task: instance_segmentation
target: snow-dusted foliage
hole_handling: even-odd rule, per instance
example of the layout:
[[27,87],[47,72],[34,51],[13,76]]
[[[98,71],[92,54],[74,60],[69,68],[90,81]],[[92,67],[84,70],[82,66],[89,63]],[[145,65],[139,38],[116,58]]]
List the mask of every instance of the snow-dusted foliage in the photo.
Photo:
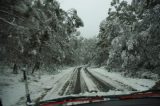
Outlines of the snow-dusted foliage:
[[118,68],[129,69],[138,71],[138,69],[146,69],[146,70],[158,73],[156,68],[160,67],[160,58],[159,60],[160,52],[160,3],[159,1],[151,0],[150,1],[146,0],[143,1],[135,0],[132,1],[131,5],[127,4],[126,0],[121,2],[115,0],[111,3],[112,7],[109,11],[109,15],[100,25],[99,41],[98,45],[102,50],[106,50],[107,54],[107,56],[103,57],[103,60],[107,60],[105,61],[99,61],[102,62],[106,62],[108,67],[114,68]]
[[8,65],[17,64],[22,67],[22,64],[28,65],[30,67],[38,67],[43,65],[44,66],[57,65],[57,66],[65,64],[66,59],[71,57],[68,56],[70,38],[73,34],[77,32],[76,28],[78,28],[84,25],[83,24],[82,20],[78,17],[77,12],[74,8],[68,11],[65,11],[61,8],[59,3],[55,0],[20,0],[1,0],[0,3],[0,15],[1,13],[0,20],[0,62],[6,63],[4,64]]
[[71,55],[70,60],[67,60],[73,62],[75,66],[76,65],[86,64],[90,65],[88,64],[92,63],[93,59],[97,52],[96,51],[95,46],[96,48],[97,38],[95,37],[88,39],[84,38],[80,36],[74,36],[70,39],[71,42],[70,43],[71,47],[70,45],[70,51],[69,51]]

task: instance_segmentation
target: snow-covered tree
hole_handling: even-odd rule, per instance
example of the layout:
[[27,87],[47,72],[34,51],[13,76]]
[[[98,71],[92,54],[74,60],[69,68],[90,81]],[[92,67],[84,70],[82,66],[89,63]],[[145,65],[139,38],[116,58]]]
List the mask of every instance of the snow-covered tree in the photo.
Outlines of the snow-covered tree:
[[74,8],[69,11],[64,11],[64,10],[60,8],[60,4],[55,0],[42,0],[44,1],[38,0],[1,0],[0,3],[0,14],[1,12],[0,21],[0,53],[2,56],[1,62],[5,62],[9,64],[17,64],[21,66],[23,64],[34,67],[33,70],[38,68],[39,66],[37,64],[47,66],[51,64],[63,65],[63,61],[64,61],[68,52],[69,40],[72,35],[72,33],[75,33],[77,28],[78,28],[84,25],[83,24],[82,20],[78,17],[77,12]]
[[133,0],[130,6],[126,1],[124,1],[120,2],[120,3],[114,0],[111,4],[112,6],[113,7],[109,9],[109,15],[106,19],[106,20],[101,23],[100,26],[99,40],[98,47],[101,48],[101,51],[106,51],[105,56],[99,55],[102,59],[100,62],[105,62],[105,65],[107,62],[107,66],[113,68],[122,68],[128,70],[135,70],[144,69],[156,71],[159,69],[159,53],[160,51],[159,46],[160,38],[159,40],[160,30],[160,26],[159,22],[160,18],[160,2],[155,0]]

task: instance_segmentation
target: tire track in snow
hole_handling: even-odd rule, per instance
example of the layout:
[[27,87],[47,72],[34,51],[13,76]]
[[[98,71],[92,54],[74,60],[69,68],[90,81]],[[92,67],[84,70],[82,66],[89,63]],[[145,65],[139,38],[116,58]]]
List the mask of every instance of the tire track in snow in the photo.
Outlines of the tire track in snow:
[[61,77],[57,78],[54,82],[53,80],[53,88],[49,91],[47,93],[44,97],[44,98],[41,99],[43,100],[48,100],[56,97],[61,95],[63,93],[61,93],[64,86],[70,79],[71,76],[74,71],[75,70],[71,70],[67,72],[65,72]]
[[[108,80],[110,84],[111,83],[112,86],[114,86],[119,90],[126,91],[124,90],[133,91],[137,91],[137,90],[128,85],[125,84],[119,81],[115,80],[114,80],[111,78],[103,74],[96,71],[93,72],[98,76],[100,77],[98,78],[103,78],[104,81],[104,78],[107,82]],[[90,72],[91,72],[91,71],[90,70]]]
[[61,95],[64,95],[77,94],[87,91],[88,91],[88,90],[84,82],[83,81],[82,77],[81,72],[82,67],[78,67],[77,69],[76,67],[70,78],[64,85],[62,89],[61,90]]
[[90,91],[85,78],[87,77],[84,77],[83,73],[84,75],[84,71],[82,67],[81,71],[81,77],[80,75],[81,84],[81,91],[82,93],[89,92]]
[[81,93],[81,83],[80,76],[81,76],[80,72],[82,67],[78,67],[80,68],[77,68],[78,74],[77,72],[77,76],[76,83],[74,89],[74,94],[78,94]]
[[98,89],[103,92],[108,92],[106,91],[117,89],[105,81],[102,80],[98,77],[94,75],[89,71],[88,70],[87,68],[84,68],[84,70],[86,73],[93,81],[97,86]]
[[[76,79],[77,79],[77,75],[78,71],[77,68],[75,68],[73,73],[72,74],[70,78],[70,80],[67,80],[69,81],[65,84],[68,86],[64,86],[62,90],[62,92],[64,88],[65,89],[64,93],[61,95],[67,95],[74,94],[74,90],[76,82],[75,78]],[[68,84],[67,85],[67,83],[68,83]]]
[[84,68],[82,68],[81,73],[82,80],[84,80],[84,82],[83,82],[86,86],[88,90],[85,90],[85,92],[99,91],[99,88],[98,90],[97,86],[93,81],[84,70]]

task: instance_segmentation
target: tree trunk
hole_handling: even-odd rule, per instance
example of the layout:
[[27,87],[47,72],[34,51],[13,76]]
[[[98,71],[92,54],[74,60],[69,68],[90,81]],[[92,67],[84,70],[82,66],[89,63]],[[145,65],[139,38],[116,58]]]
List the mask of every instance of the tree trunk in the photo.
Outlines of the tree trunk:
[[36,70],[40,69],[40,62],[36,62],[32,70],[32,75],[35,71]]
[[14,64],[13,69],[13,74],[18,74],[18,69],[17,64]]

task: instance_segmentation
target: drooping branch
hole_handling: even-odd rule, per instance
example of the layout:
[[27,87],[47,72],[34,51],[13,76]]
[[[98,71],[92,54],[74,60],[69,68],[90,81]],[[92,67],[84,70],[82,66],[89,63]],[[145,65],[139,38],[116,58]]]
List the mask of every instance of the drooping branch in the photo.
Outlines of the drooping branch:
[[[12,23],[14,22],[10,22],[5,19],[1,17],[0,16],[0,20],[12,26],[21,28],[22,29],[29,30],[31,28],[22,26]],[[31,29],[39,30],[40,32],[40,29],[34,28]]]
[[19,19],[25,20],[23,19],[25,18],[19,17],[13,14],[3,10],[0,10],[0,12],[7,14],[11,16],[13,16]]
[[19,27],[23,29],[27,29],[25,27],[21,26],[18,25],[8,21],[5,19],[1,17],[0,16],[0,20],[10,25],[15,27]]

